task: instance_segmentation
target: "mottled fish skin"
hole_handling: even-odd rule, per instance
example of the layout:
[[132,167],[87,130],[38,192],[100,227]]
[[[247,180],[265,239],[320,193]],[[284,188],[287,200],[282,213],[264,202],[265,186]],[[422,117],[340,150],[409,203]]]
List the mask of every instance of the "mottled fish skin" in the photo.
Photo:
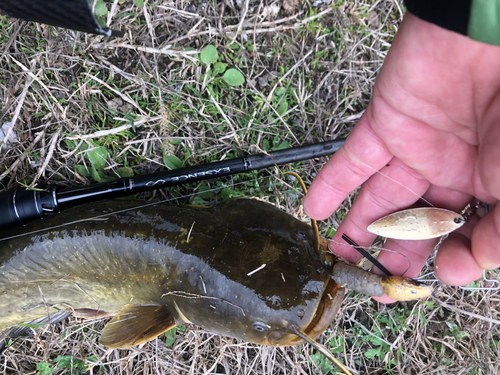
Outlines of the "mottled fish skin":
[[388,238],[403,240],[421,240],[435,238],[445,235],[461,227],[465,222],[463,217],[455,212],[438,208],[431,207],[427,208],[419,208],[409,209],[393,213],[378,220],[368,226],[367,230],[372,233]]
[[[324,271],[327,264],[331,267],[332,258],[314,249],[311,227],[270,205],[256,200],[232,199],[209,209],[172,206],[161,204],[143,207],[137,202],[108,202],[83,206],[54,216],[22,229],[25,234],[43,228],[49,228],[84,218],[90,219],[0,242],[0,329],[45,316],[47,307],[52,314],[59,309],[93,309],[115,314],[127,304],[151,306],[168,306],[177,323],[191,322],[215,333],[235,337],[249,342],[271,345],[296,345],[302,341],[289,333],[290,324],[317,335],[328,326],[342,302],[344,291],[336,286]],[[324,319],[314,317],[319,307]],[[111,213],[103,218],[91,219],[104,213]],[[247,275],[264,264],[263,269]],[[13,233],[3,233],[3,239]]]

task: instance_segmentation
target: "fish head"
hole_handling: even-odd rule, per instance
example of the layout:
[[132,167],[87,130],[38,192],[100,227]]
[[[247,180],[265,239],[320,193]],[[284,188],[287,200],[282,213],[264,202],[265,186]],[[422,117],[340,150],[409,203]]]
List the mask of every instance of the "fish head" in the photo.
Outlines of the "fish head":
[[[313,338],[319,336],[331,323],[338,312],[344,296],[344,288],[339,287],[333,280],[328,282],[321,298],[308,306],[300,302],[297,306],[287,310],[279,308],[273,311],[267,308],[257,301],[248,302],[244,305],[244,310],[235,305],[228,307],[228,301],[222,302],[211,300],[209,308],[199,306],[204,312],[203,316],[198,315],[192,322],[200,325],[211,331],[222,335],[231,336],[255,344],[270,346],[289,346],[303,344],[304,340],[296,334],[296,329]],[[252,310],[250,303],[260,304],[258,308]]]
[[[264,202],[246,199],[235,199],[224,202],[213,208],[213,214],[206,219],[211,228],[209,232],[197,232],[204,222],[199,215],[191,234],[190,246],[197,249],[194,257],[184,254],[181,262],[177,262],[177,271],[169,275],[167,283],[182,277],[183,290],[190,295],[170,292],[164,295],[164,304],[174,306],[180,321],[195,324],[213,332],[257,344],[275,346],[297,345],[305,341],[295,334],[296,328],[314,338],[323,332],[334,319],[343,300],[344,290],[335,283],[328,274],[327,270],[333,267],[333,256],[328,252],[326,240],[320,241],[319,247],[311,226]],[[198,273],[189,265],[199,262]],[[173,290],[171,286],[166,285],[164,290]],[[194,222],[194,218],[189,218],[187,223]],[[214,221],[214,216],[222,219]]]
[[[276,324],[266,337],[262,345],[279,346],[289,346],[302,344],[306,342],[302,336],[297,336],[297,330],[305,334],[310,338],[314,339],[327,329],[336,316],[343,301],[345,291],[343,287],[337,285],[333,279],[329,278],[326,284],[319,302],[316,307],[311,319],[307,322],[303,322],[295,320],[282,320],[280,324]],[[320,237],[317,246],[317,252],[325,268],[332,268],[334,261],[334,256],[328,251],[328,240],[324,238]]]
[[[275,324],[274,327],[270,327],[269,332],[261,343],[262,345],[277,346],[288,346],[297,345],[305,343],[304,339],[296,334],[297,329],[305,333],[313,339],[320,335],[323,331],[327,329],[337,314],[344,297],[344,289],[331,280],[326,287],[322,297],[312,318],[307,324],[297,320],[282,320],[279,324]],[[254,329],[261,329],[257,325]]]
[[[240,281],[245,290],[239,303],[233,298],[232,302],[242,307],[241,312],[232,310],[237,314],[227,314],[220,328],[220,333],[260,345],[275,346],[291,346],[306,343],[304,339],[296,334],[297,330],[314,339],[327,329],[336,316],[343,300],[345,290],[329,277],[326,270],[333,267],[334,257],[328,250],[328,241],[321,238],[319,242],[319,248],[315,250],[310,227],[296,221],[294,231],[289,228],[289,232],[307,233],[306,237],[292,244],[297,250],[289,253],[278,262],[275,268],[270,261],[263,269],[258,271],[244,282]],[[219,304],[212,300],[210,313],[215,314],[227,307],[227,302]],[[213,331],[216,321],[221,321],[219,317],[212,319],[209,325]],[[292,243],[282,239],[276,242],[277,246]],[[297,246],[300,241],[304,242],[304,247]],[[314,268],[308,263],[317,264]],[[228,290],[237,290],[234,286]],[[304,237],[300,234],[297,238]]]

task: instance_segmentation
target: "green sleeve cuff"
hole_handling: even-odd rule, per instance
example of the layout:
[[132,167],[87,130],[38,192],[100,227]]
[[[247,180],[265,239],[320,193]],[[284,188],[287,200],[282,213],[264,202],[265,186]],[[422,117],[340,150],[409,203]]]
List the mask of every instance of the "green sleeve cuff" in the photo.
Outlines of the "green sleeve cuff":
[[495,45],[500,45],[500,0],[405,0],[408,11],[422,19],[452,31],[468,36],[473,39],[482,42]]
[[495,45],[500,45],[500,1],[494,0],[473,0],[470,12],[470,17],[468,25],[468,34],[472,39]]

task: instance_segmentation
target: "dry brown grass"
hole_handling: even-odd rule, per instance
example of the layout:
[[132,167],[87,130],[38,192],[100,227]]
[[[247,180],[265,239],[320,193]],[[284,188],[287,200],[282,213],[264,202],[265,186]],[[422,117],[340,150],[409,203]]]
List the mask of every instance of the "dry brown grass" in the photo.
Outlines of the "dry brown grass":
[[[130,2],[117,1],[111,27],[126,31],[125,38],[112,40],[4,18],[0,35],[0,125],[13,120],[17,141],[0,152],[0,182],[4,190],[22,186],[42,188],[55,185],[62,189],[94,182],[75,170],[75,165],[91,166],[84,153],[66,141],[105,147],[108,153],[104,176],[116,176],[122,166],[142,175],[163,169],[163,158],[176,154],[187,166],[258,151],[283,142],[293,146],[347,135],[369,101],[373,84],[403,14],[400,1],[340,1],[337,7],[289,0],[276,3],[250,0],[231,2],[196,2],[149,0],[141,11]],[[342,339],[338,357],[356,374],[496,374],[500,372],[500,333],[498,327],[500,296],[498,291],[466,291],[436,284],[436,291],[429,301],[384,306],[353,294],[347,297],[339,314],[320,341],[327,343]],[[0,359],[0,372],[22,374],[37,373],[36,364],[47,362],[56,374],[79,373],[75,365],[72,370],[57,367],[53,361],[58,355],[83,361],[92,374],[325,374],[329,367],[319,366],[314,349],[308,346],[283,349],[255,346],[189,327],[185,333],[178,333],[174,346],[166,347],[164,335],[136,349],[106,351],[96,340],[105,322],[84,322],[71,318],[60,324],[47,327],[35,337],[15,340]],[[229,187],[243,194],[263,197],[295,215],[299,210],[300,197],[281,176],[283,169],[251,174],[201,185],[210,188]],[[215,45],[225,61],[243,71],[247,83],[232,90],[205,76],[206,67],[194,58],[208,44]],[[196,185],[140,195],[140,199],[175,198],[198,191]],[[299,164],[299,172],[309,183],[320,167],[318,161]],[[287,89],[289,108],[281,116],[276,112],[279,105],[276,91]],[[343,216],[342,210],[321,225],[323,232],[338,225]],[[273,7],[280,11],[275,17],[263,17]],[[354,195],[345,202],[343,211],[348,210]],[[381,347],[379,356],[366,355]],[[120,125],[128,129],[112,135]],[[221,199],[219,192],[207,201]]]

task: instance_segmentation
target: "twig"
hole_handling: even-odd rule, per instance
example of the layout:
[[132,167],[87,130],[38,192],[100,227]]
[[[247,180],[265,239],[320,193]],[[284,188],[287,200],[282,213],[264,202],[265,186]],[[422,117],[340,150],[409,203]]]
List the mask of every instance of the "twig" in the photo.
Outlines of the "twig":
[[248,273],[247,272],[247,276],[250,276],[263,269],[266,267],[266,264],[262,264],[261,266]]
[[432,298],[442,306],[457,313],[467,315],[472,317],[475,318],[486,321],[490,323],[500,325],[500,320],[495,319],[486,317],[478,314],[473,313],[463,310],[457,308],[451,305],[449,305],[443,302],[436,298]]
[[36,183],[37,181],[44,173],[49,162],[52,157],[53,153],[61,132],[62,131],[62,127],[58,127],[58,128],[50,144],[49,148],[48,153],[42,166],[39,170],[33,181],[30,186],[33,187]]
[[0,150],[3,145],[7,143],[12,132],[16,122],[18,118],[26,97],[27,92],[33,81],[33,80],[30,76],[30,78],[27,82],[21,94],[18,99],[18,103],[15,110],[11,121],[9,122],[11,123],[7,132],[5,135],[4,139],[0,144]]
[[[302,26],[309,22],[326,14],[332,11],[334,8],[329,8],[313,16],[306,18],[303,20],[291,25],[287,25],[279,26],[268,28],[263,28],[245,29],[245,34],[251,34],[266,33],[294,29]],[[222,32],[217,30],[213,29],[202,31],[198,33],[190,35],[186,35],[175,39],[169,42],[172,45],[181,41],[187,39],[194,37],[208,34],[212,34],[216,35],[220,37],[224,34],[228,36],[233,36],[238,34],[238,31],[234,32],[230,31],[235,29],[235,27],[237,31],[239,26],[232,25],[224,28]],[[256,24],[245,24],[244,27],[252,27],[257,26]],[[289,17],[289,19],[295,18],[297,16],[292,16],[294,17]],[[277,20],[274,24],[278,24]]]
[[381,337],[376,335],[373,333],[362,324],[356,320],[352,318],[349,317],[348,320],[349,320],[357,325],[363,330],[370,335],[380,340],[386,344],[390,346],[392,346],[392,344]]
[[232,123],[225,113],[223,111],[219,104],[214,98],[211,93],[210,90],[207,90],[209,94],[210,98],[219,111],[230,128],[232,132],[233,133],[228,136],[220,138],[222,139],[227,138],[233,136],[237,144],[241,147],[241,143],[239,141],[238,136],[234,127]]
[[[33,72],[20,62],[15,59],[11,56],[10,57],[22,70],[28,74],[31,78],[39,83],[41,87],[43,87],[50,97],[51,97],[63,116],[64,116],[65,111],[64,110],[47,86],[36,76]],[[52,106],[46,105],[50,108]]]
[[231,44],[235,43],[237,37],[241,31],[243,26],[244,21],[247,13],[248,12],[249,0],[245,0],[245,5],[242,16],[241,15],[241,20],[238,25],[237,29],[230,43]]
[[195,55],[200,52],[195,50],[191,51],[179,51],[171,49],[171,43],[165,47],[161,48],[157,48],[138,46],[131,45],[123,43],[114,44],[110,43],[97,43],[94,47],[98,49],[111,48],[120,48],[131,49],[137,51],[148,53],[157,54],[167,55],[175,58],[181,57],[189,59],[189,60],[196,61],[196,58],[191,55]]
[[2,180],[9,174],[15,171],[24,160],[32,149],[36,143],[38,143],[43,136],[45,132],[46,131],[41,131],[30,145],[15,161],[5,172],[0,175],[0,180]]
[[120,91],[113,88],[107,84],[107,83],[100,79],[88,73],[86,73],[87,76],[106,87],[107,88],[112,91],[117,95],[121,97],[123,100],[132,105],[142,113],[144,113],[144,111],[139,107],[137,103],[127,96]]
[[94,133],[90,134],[83,135],[71,136],[67,137],[67,139],[75,140],[80,139],[85,139],[96,138],[105,136],[119,133],[135,126],[136,125],[129,124],[125,125],[124,125],[111,129],[98,131]]

